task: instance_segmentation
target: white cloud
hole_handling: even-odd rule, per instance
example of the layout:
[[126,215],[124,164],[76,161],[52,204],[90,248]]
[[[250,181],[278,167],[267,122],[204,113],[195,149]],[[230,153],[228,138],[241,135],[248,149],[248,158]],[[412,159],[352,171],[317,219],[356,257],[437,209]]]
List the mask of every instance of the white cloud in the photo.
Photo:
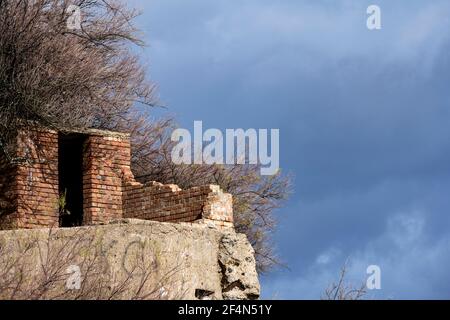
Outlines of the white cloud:
[[341,251],[335,248],[329,248],[324,252],[317,256],[316,263],[318,266],[330,264],[330,263],[335,262],[336,258],[340,256],[341,255]]

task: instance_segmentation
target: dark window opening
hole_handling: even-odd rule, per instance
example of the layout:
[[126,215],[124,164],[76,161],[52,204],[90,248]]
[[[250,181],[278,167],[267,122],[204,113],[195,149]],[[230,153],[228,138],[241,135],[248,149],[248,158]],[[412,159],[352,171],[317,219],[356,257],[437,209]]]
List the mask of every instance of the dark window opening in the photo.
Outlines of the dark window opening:
[[59,160],[58,164],[59,182],[59,215],[60,227],[74,227],[83,225],[83,148],[85,140],[85,136],[78,134],[59,134]]

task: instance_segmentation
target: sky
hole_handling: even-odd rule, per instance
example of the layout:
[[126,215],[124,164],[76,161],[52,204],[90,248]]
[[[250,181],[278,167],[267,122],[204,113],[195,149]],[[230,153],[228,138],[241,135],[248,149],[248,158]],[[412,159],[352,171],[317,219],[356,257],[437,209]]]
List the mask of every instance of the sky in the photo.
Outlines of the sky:
[[[182,127],[192,130],[194,120],[202,120],[204,128],[253,128],[280,129],[280,160],[282,171],[294,174],[294,192],[285,207],[276,212],[279,224],[274,240],[279,257],[288,265],[261,277],[262,297],[268,299],[319,299],[328,285],[337,278],[341,267],[348,262],[348,281],[357,285],[366,281],[368,265],[379,265],[381,272],[381,289],[370,290],[367,297],[377,299],[450,299],[450,124],[450,2],[446,0],[370,0],[310,0],[241,0],[132,0],[129,4],[143,11],[136,22],[149,46],[138,52],[149,71],[149,77],[158,85],[160,100],[167,108],[164,112],[175,116]],[[368,30],[366,9],[373,3],[381,8],[381,30]]]

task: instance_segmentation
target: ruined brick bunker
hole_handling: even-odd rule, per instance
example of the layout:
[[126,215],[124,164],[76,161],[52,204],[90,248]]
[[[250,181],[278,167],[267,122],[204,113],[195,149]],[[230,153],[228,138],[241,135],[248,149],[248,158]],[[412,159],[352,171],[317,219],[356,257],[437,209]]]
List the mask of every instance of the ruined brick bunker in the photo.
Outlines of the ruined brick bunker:
[[48,227],[71,227],[104,224],[125,218],[132,218],[165,222],[187,222],[204,223],[221,229],[233,227],[232,196],[221,191],[219,187],[214,185],[201,186],[182,191],[177,185],[166,185],[156,182],[141,184],[135,180],[130,168],[130,135],[111,131],[87,130],[64,132],[41,128],[19,132],[12,149],[9,153],[0,151],[0,229],[30,229]]

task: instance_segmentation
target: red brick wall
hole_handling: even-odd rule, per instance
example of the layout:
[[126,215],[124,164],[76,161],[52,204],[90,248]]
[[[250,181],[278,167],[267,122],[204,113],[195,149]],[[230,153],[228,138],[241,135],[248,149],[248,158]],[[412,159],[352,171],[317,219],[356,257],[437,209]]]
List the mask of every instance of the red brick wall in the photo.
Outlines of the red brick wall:
[[93,224],[106,223],[112,220],[122,218],[122,182],[125,176],[130,176],[130,145],[129,138],[125,135],[120,134],[108,136],[99,134],[89,136],[86,142],[83,167],[84,172],[83,176],[84,218],[84,224]]
[[182,190],[177,185],[165,185],[155,182],[143,185],[139,183],[127,183],[124,190],[124,218],[133,218],[166,222],[193,222],[198,220],[198,222],[210,222],[217,226],[222,226],[231,227],[233,222],[232,209],[232,202],[231,195],[223,193],[218,186],[211,185]]
[[46,226],[52,226],[57,227],[59,222],[58,205],[59,190],[58,189],[58,132],[49,130],[36,130],[25,133],[21,132],[18,137],[17,157],[27,159],[16,166],[16,174],[14,183],[17,199],[16,223],[18,228],[34,228]]
[[[135,181],[130,168],[130,143],[128,135],[101,131],[91,130],[85,133],[86,137],[83,148],[83,225],[107,223],[120,218],[134,218],[170,222],[189,222],[210,223],[220,227],[233,227],[232,202],[231,195],[222,192],[218,186],[211,185],[182,190],[178,186],[153,183],[143,185]],[[59,222],[58,204],[59,192],[58,169],[58,132],[41,129],[19,134],[15,156],[28,160],[15,165],[8,164],[7,159],[0,154],[0,193],[0,228],[32,228],[58,226]],[[13,199],[8,203],[5,199]]]

